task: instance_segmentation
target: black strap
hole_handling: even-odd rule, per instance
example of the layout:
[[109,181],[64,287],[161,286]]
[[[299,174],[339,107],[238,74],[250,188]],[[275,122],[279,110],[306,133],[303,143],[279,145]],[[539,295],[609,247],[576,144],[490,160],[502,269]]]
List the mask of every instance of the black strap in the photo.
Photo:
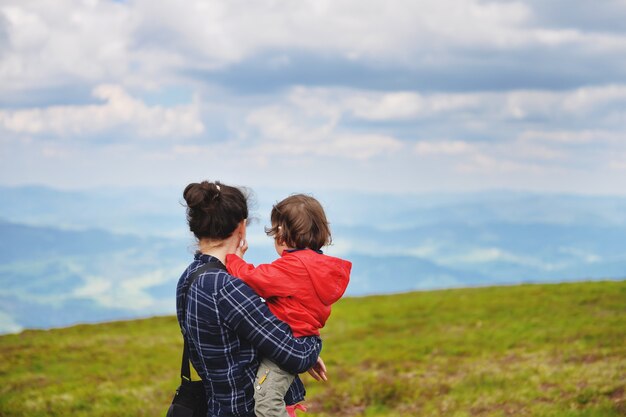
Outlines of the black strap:
[[[220,262],[208,262],[197,269],[186,281],[187,287],[184,289],[182,301],[182,319],[186,321],[187,298],[188,292],[192,285],[199,276],[201,274],[209,270],[226,270],[225,266]],[[183,380],[191,381],[190,367],[189,362],[189,346],[184,325],[183,327],[181,322],[181,331],[183,335],[184,342],[181,367],[181,379]]]

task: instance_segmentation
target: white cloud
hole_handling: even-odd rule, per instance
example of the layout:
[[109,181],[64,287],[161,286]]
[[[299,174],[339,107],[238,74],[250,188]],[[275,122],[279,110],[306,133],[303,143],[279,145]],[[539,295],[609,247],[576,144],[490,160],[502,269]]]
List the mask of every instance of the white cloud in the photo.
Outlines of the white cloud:
[[471,143],[466,141],[456,140],[443,140],[437,141],[418,141],[414,147],[415,154],[423,158],[446,158],[451,160],[457,171],[464,173],[471,173],[488,172],[492,173],[513,172],[532,172],[537,173],[545,171],[537,162],[558,160],[566,157],[565,153],[542,145],[512,140],[495,143],[484,141]]
[[473,248],[461,254],[439,258],[438,261],[445,265],[472,264],[477,264],[497,262],[507,262],[536,268],[544,270],[555,270],[563,267],[566,265],[558,265],[546,262],[540,259],[528,256],[521,256],[501,249],[496,247],[485,247],[481,248]]
[[443,244],[440,242],[430,241],[423,243],[419,246],[408,248],[405,253],[409,256],[412,256],[420,258],[435,259],[440,252],[443,248]]
[[[626,153],[624,153],[620,159],[611,159],[609,162],[609,166],[611,170],[617,171],[621,171],[626,172]],[[620,173],[621,176],[624,173]]]
[[398,151],[403,148],[403,143],[391,136],[377,134],[341,133],[333,137],[329,147],[322,145],[317,148],[322,155],[332,156],[339,155],[343,155],[358,159],[367,159],[375,156],[381,153],[393,153]]
[[562,102],[563,110],[574,113],[587,113],[602,106],[616,101],[626,104],[626,85],[607,85],[609,86],[590,87],[586,87],[578,89],[565,95]]
[[586,263],[595,263],[603,261],[602,257],[595,253],[589,252],[589,251],[573,247],[559,247],[559,252],[570,255],[575,258],[583,260]]
[[160,26],[177,29],[171,33],[176,37],[175,42],[186,45],[204,59],[198,64],[212,66],[237,61],[261,52],[282,49],[334,52],[355,59],[366,57],[385,57],[399,59],[410,49],[427,49],[431,40],[439,38],[451,43],[499,42],[506,37],[515,37],[515,28],[524,22],[529,14],[527,7],[519,3],[505,4],[485,4],[471,0],[454,0],[449,2],[409,1],[398,1],[390,3],[371,3],[353,0],[340,0],[332,2],[306,1],[297,2],[266,0],[243,4],[231,1],[213,2],[191,2],[183,9],[175,1],[152,2],[145,0],[134,2],[133,6],[145,19],[138,23],[140,27]]
[[462,120],[468,115],[484,117],[487,122],[497,120],[502,121],[541,118],[578,118],[589,115],[597,115],[602,120],[609,115],[598,112],[608,106],[616,106],[626,105],[626,84],[578,88],[562,91],[516,90],[497,92],[451,93],[422,93],[418,91],[377,92],[373,91],[341,88],[309,88],[301,86],[291,89],[287,101],[300,107],[303,112],[324,113],[335,118],[346,115],[369,121],[394,121],[448,116]]
[[[103,104],[83,106],[53,106],[48,108],[0,111],[0,124],[10,135],[3,139],[4,152],[22,163],[14,166],[7,161],[0,175],[30,182],[37,181],[35,173],[19,174],[22,166],[38,166],[43,171],[60,173],[57,177],[75,184],[82,170],[115,165],[121,168],[120,174],[108,172],[97,182],[153,183],[162,169],[173,174],[159,177],[168,183],[213,173],[237,172],[235,180],[246,185],[251,177],[259,181],[271,181],[286,170],[324,168],[327,186],[353,188],[360,177],[367,176],[369,187],[426,187],[479,188],[483,187],[549,189],[599,190],[591,183],[601,181],[604,190],[620,190],[622,179],[601,180],[622,170],[619,156],[625,152],[624,129],[604,119],[605,113],[592,106],[572,112],[563,104],[581,89],[552,92],[530,91],[455,93],[432,93],[417,91],[382,92],[341,88],[294,87],[278,95],[265,95],[222,103],[219,96],[207,95],[189,105],[169,107],[150,105],[131,96],[118,86],[104,86],[97,92],[106,100]],[[84,144],[91,136],[121,130],[131,139],[116,145],[96,142],[100,162],[89,156],[92,148],[78,149],[76,142],[50,139],[50,134],[80,138]],[[617,106],[621,99],[620,88],[592,88],[599,106]],[[158,148],[149,149],[132,139],[136,136],[161,137]],[[184,135],[193,136],[187,142],[174,140]],[[354,178],[339,174],[348,168]],[[211,134],[198,135],[203,129]],[[436,178],[434,182],[421,179]]]
[[0,126],[9,131],[30,134],[54,134],[62,136],[73,136],[92,135],[118,128],[128,128],[134,133],[143,137],[165,136],[178,137],[196,135],[204,132],[204,126],[200,120],[197,104],[167,108],[159,106],[148,106],[142,101],[134,98],[117,85],[101,85],[94,89],[93,94],[96,98],[103,100],[103,104],[79,106],[56,106],[32,109],[7,111],[0,110]]
[[[619,30],[601,30],[583,23],[555,24],[540,6],[529,1],[487,2],[476,0],[401,0],[384,3],[351,0],[295,2],[284,0],[188,2],[139,0],[130,2],[67,0],[40,2],[32,0],[4,0],[0,6],[0,151],[0,174],[4,183],[55,181],[76,187],[96,165],[101,169],[99,184],[152,182],[157,175],[168,182],[207,172],[206,160],[211,160],[210,172],[236,172],[242,182],[251,177],[272,182],[287,168],[324,167],[328,182],[319,186],[352,187],[367,183],[369,187],[449,187],[457,189],[489,187],[566,189],[599,182],[616,191],[624,189],[623,178],[613,178],[623,167],[626,88],[621,72],[626,54],[626,34]],[[194,101],[175,105],[158,94],[171,91],[193,92]],[[93,91],[100,103],[84,105],[85,99],[83,91]],[[157,148],[147,149],[141,138],[160,138]],[[606,14],[608,7],[599,4],[594,8]],[[515,89],[509,85],[547,86]],[[103,172],[114,163],[119,172]],[[612,5],[613,16],[625,8]]]
[[[307,96],[307,101],[293,101],[299,104],[306,103],[311,108],[320,108],[333,114],[333,125],[340,126],[343,118],[350,116],[372,121],[416,120],[416,138],[427,136],[421,131],[419,123],[438,121],[448,132],[449,139],[421,139],[414,141],[413,149],[417,157],[434,159],[454,167],[455,171],[463,174],[528,173],[537,176],[560,170],[564,172],[581,163],[596,164],[616,150],[623,150],[626,145],[624,130],[603,130],[596,127],[613,124],[597,109],[606,106],[618,106],[626,97],[623,86],[612,85],[555,92],[541,91],[507,91],[499,93],[443,93],[426,94],[405,91],[392,93],[337,89],[313,89],[299,88],[297,96]],[[533,121],[539,119],[561,121],[547,126],[583,122],[586,116],[594,129],[544,131],[531,129],[519,131],[515,129],[505,132],[496,132],[503,126],[510,126],[511,119],[521,122],[519,128],[536,125]],[[592,153],[578,149],[575,145],[593,143],[600,145]],[[572,106],[573,101],[582,102],[579,97],[588,97],[583,101],[594,105]],[[464,138],[471,136],[485,136],[482,140]],[[612,164],[613,169],[620,165]]]
[[598,144],[605,143],[618,143],[624,141],[624,132],[618,132],[602,130],[584,130],[580,131],[568,130],[546,131],[531,130],[520,133],[520,140],[527,141],[543,142],[564,145],[577,145],[594,143]]
[[388,120],[414,118],[424,111],[424,101],[419,94],[407,92],[399,92],[395,93],[383,94],[378,97],[368,97],[364,95],[357,97],[347,99],[345,106],[349,108],[355,117],[368,120]]
[[458,112],[473,109],[481,105],[481,96],[469,94],[436,94],[424,95],[416,92],[400,91],[401,92],[382,93],[354,92],[345,97],[342,103],[345,111],[360,119],[376,121],[409,119],[429,117],[445,113]]
[[126,72],[130,71],[130,53],[132,42],[132,11],[123,5],[107,1],[93,3],[82,1],[60,0],[53,3],[30,1],[5,1],[0,8],[0,14],[4,15],[8,34],[8,40],[0,65],[0,90],[41,86],[61,85],[82,80],[101,80],[110,77],[123,77]]
[[463,141],[421,141],[416,144],[414,148],[416,153],[423,156],[436,155],[451,155],[466,154],[475,152],[475,147],[468,143]]
[[[399,149],[400,142],[393,140],[393,135],[347,133],[337,137],[341,120],[350,117],[371,121],[426,120],[437,117],[447,117],[470,126],[475,120],[467,115],[479,116],[483,123],[506,122],[509,118],[520,120],[539,117],[550,118],[579,118],[584,115],[595,116],[599,108],[626,102],[626,86],[613,85],[605,87],[583,88],[565,92],[519,91],[496,93],[473,93],[425,94],[410,91],[384,92],[379,93],[362,90],[295,87],[270,106],[252,108],[247,117],[248,124],[259,129],[264,137],[280,141],[288,153],[310,152],[314,147],[303,147],[302,143],[323,141],[334,134],[338,150],[372,145],[392,151]],[[204,132],[205,128],[200,116],[201,108],[199,102],[171,107],[149,105],[133,97],[119,85],[100,85],[94,89],[93,95],[105,103],[93,105],[56,106],[18,110],[0,110],[0,126],[10,131],[30,134],[51,133],[63,136],[90,135],[116,128],[125,128],[140,136],[146,137],[163,136],[181,137],[197,135]],[[601,138],[620,137],[621,133],[602,132],[595,129],[568,133],[556,131],[552,133],[530,130],[520,134],[522,140],[542,138],[548,140],[564,142],[585,142],[595,135]],[[439,145],[439,152],[459,152],[460,141],[454,147]],[[434,152],[426,145],[417,145],[418,153]],[[596,115],[599,123],[611,113]],[[219,103],[212,103],[213,108],[219,108]],[[359,152],[360,156],[370,152]]]
[[83,286],[79,287],[74,290],[72,296],[80,298],[96,298],[100,297],[110,291],[112,287],[112,283],[110,279],[106,278],[102,278],[91,276],[85,276],[85,282]]
[[508,156],[504,158],[497,154],[479,153],[474,153],[470,158],[463,160],[457,162],[456,169],[460,172],[466,174],[483,174],[496,175],[505,173],[528,173],[539,174],[543,173],[545,169],[531,162],[518,161]]
[[281,155],[308,155],[334,157],[341,157],[351,159],[367,159],[382,153],[395,153],[403,147],[402,142],[389,135],[370,133],[361,133],[345,132],[337,127],[341,115],[336,107],[331,104],[325,106],[326,102],[320,100],[315,106],[311,100],[302,101],[296,96],[295,100],[292,95],[287,97],[286,103],[268,107],[262,107],[251,111],[246,120],[249,127],[256,129],[260,134],[261,143],[250,151],[259,152],[264,156]]
[[336,56],[356,61],[391,63],[409,68],[435,62],[452,65],[480,50],[506,50],[542,48],[549,50],[563,46],[585,52],[618,55],[626,52],[626,39],[623,34],[599,33],[573,28],[563,29],[543,27],[536,24],[535,10],[526,2],[485,2],[477,0],[400,0],[384,3],[352,0],[318,1],[259,0],[252,3],[233,1],[189,1],[183,5],[174,0],[121,2],[105,1],[58,0],[53,2],[5,0],[0,8],[9,37],[0,66],[0,79],[5,80],[0,90],[24,89],[35,86],[66,85],[74,82],[115,83],[156,87],[166,81],[180,80],[182,69],[217,69],[267,53],[276,55],[272,65],[289,66],[289,60],[282,52],[297,51]]

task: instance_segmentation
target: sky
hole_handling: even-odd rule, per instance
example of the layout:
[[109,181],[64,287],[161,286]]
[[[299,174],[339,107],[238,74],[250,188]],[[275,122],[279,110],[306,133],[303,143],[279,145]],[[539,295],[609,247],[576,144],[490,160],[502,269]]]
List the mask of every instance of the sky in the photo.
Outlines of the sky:
[[253,187],[278,186],[296,191],[319,188],[398,193],[522,190],[557,193],[626,195],[626,1],[540,0],[512,1],[447,0],[334,1],[238,0],[184,1],[0,0],[0,185],[40,184],[63,189],[134,186],[180,186],[204,178]]

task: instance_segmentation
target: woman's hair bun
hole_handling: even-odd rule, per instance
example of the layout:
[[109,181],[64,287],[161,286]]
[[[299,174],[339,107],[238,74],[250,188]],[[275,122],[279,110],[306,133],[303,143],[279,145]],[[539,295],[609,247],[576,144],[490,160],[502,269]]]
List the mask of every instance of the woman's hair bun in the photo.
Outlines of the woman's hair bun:
[[220,187],[218,183],[211,183],[207,181],[204,181],[200,183],[192,183],[187,186],[183,192],[183,196],[188,207],[194,209],[205,207],[218,198],[220,193]]
[[222,184],[217,181],[213,182],[203,181],[199,183],[191,183],[183,190],[183,196],[187,206],[187,219],[190,229],[198,239],[206,238],[213,239],[224,239],[230,236],[241,221],[248,218],[248,210],[247,199],[243,192],[238,188]]

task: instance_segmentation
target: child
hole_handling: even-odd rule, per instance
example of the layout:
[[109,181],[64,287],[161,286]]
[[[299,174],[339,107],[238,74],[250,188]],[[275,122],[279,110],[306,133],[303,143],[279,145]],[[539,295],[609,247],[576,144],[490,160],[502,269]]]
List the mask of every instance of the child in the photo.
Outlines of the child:
[[[298,194],[286,198],[274,206],[271,213],[271,228],[266,228],[266,234],[274,237],[276,250],[280,257],[270,264],[263,264],[256,267],[243,261],[242,257],[248,247],[245,241],[236,254],[227,255],[226,264],[229,273],[242,279],[262,297],[266,299],[270,310],[280,319],[290,325],[293,334],[297,337],[320,334],[319,329],[323,327],[331,312],[331,304],[340,299],[348,285],[351,263],[345,260],[325,255],[319,250],[331,242],[330,230],[323,208],[317,200],[309,196]],[[286,372],[270,361],[264,358],[260,365],[255,383],[255,412],[257,417],[288,417],[285,407],[284,397],[295,376]]]

